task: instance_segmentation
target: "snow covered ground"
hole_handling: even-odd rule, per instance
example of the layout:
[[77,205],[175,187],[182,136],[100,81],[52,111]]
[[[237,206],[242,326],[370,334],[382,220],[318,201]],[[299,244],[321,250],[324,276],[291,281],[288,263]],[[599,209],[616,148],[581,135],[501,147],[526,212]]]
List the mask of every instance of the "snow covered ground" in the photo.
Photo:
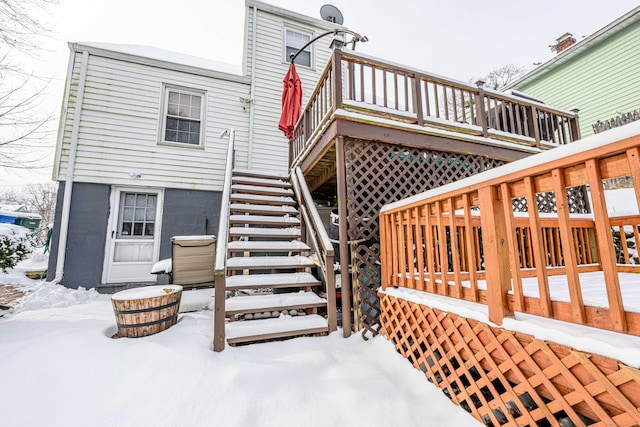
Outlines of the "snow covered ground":
[[32,281],[23,275],[20,267],[0,276],[0,283],[16,283],[21,289],[30,290],[9,313],[0,319],[0,425],[9,427],[74,426],[390,426],[477,426],[482,425],[456,405],[397,353],[391,343],[380,336],[365,342],[358,333],[344,340],[341,330],[327,337],[294,339],[288,341],[227,348],[219,354],[212,351],[213,324],[211,307],[212,290],[184,291],[182,310],[199,310],[180,314],[178,324],[165,331],[148,337],[111,339],[117,328],[109,296],[99,294],[94,290],[72,290],[51,283]]

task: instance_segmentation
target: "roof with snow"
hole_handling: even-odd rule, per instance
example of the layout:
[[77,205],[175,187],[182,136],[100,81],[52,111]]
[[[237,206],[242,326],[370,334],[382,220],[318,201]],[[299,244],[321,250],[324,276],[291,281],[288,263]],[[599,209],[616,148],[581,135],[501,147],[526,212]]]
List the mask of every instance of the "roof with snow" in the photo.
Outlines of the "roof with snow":
[[210,75],[221,78],[244,79],[241,66],[167,50],[151,46],[132,44],[126,44],[91,42],[68,42],[69,48],[75,52],[88,51],[90,54],[128,61],[136,63],[198,74]]

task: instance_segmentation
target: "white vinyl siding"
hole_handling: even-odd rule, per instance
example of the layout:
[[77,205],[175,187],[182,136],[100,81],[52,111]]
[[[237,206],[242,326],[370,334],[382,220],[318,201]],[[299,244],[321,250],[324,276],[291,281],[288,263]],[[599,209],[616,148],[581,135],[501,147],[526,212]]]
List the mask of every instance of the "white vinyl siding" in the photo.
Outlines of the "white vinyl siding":
[[[298,22],[289,17],[283,16],[258,8],[257,18],[255,87],[254,88],[254,114],[253,167],[261,169],[271,169],[282,172],[287,171],[289,146],[287,140],[277,126],[281,112],[281,97],[283,86],[283,79],[289,67],[289,61],[283,62],[284,29],[288,27],[314,36],[339,27],[325,21],[308,19],[312,22]],[[303,108],[306,103],[326,65],[331,53],[329,46],[333,38],[328,36],[315,41],[313,50],[314,56],[313,67],[296,66],[301,80],[303,91]],[[252,57],[252,35],[248,34],[246,41],[248,59]],[[253,28],[253,9],[248,7],[248,28]]]
[[[121,185],[139,185],[215,191],[222,188],[227,141],[220,138],[221,132],[228,128],[236,128],[236,158],[239,165],[246,165],[248,114],[239,98],[248,97],[249,84],[187,73],[94,55],[90,55],[79,132],[79,140],[74,177],[75,181]],[[204,127],[202,131],[202,150],[190,150],[179,144],[158,144],[163,114],[162,97],[165,84],[174,87],[198,88],[207,93],[204,103]],[[56,174],[59,178],[65,177],[71,137],[82,54],[76,53],[73,76],[60,156],[60,167]],[[132,178],[132,172],[137,173],[141,178]]]

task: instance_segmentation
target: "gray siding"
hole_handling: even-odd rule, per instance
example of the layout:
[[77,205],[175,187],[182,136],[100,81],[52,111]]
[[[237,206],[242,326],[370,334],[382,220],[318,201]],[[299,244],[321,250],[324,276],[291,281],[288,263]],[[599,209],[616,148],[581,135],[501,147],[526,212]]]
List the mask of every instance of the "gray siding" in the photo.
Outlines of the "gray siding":
[[[75,183],[73,187],[63,280],[61,284],[70,288],[93,288],[101,285],[109,210],[109,201],[110,187],[106,185],[81,183]],[[60,182],[58,191],[55,222],[51,242],[51,249],[47,279],[52,281],[55,276],[60,228],[61,209],[65,183]]]
[[160,249],[160,259],[171,258],[171,237],[183,235],[217,235],[221,198],[221,192],[198,191],[174,189],[166,189],[164,195],[164,203],[161,235],[162,239]]
[[[96,184],[74,183],[69,230],[63,279],[61,284],[71,288],[85,287],[90,288],[105,286],[102,282],[102,273],[104,264],[111,186]],[[181,235],[217,234],[220,207],[221,193],[215,192],[174,189],[165,189],[160,248],[160,259],[171,258],[171,237]],[[65,184],[61,181],[56,206],[56,215],[51,242],[47,281],[55,278],[60,230],[60,213]],[[166,282],[165,278],[158,277],[159,283]],[[107,287],[115,287],[112,283]]]

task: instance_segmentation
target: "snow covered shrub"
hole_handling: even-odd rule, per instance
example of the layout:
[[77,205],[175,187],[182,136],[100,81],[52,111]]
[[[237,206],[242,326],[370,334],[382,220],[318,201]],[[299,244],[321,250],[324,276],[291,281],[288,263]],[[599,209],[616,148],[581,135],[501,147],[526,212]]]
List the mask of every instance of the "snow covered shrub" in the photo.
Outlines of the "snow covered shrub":
[[25,228],[20,226],[9,224],[0,224],[0,270],[6,273],[6,270],[14,267],[20,261],[26,258],[27,254],[31,253],[31,246],[27,237],[28,230]]

